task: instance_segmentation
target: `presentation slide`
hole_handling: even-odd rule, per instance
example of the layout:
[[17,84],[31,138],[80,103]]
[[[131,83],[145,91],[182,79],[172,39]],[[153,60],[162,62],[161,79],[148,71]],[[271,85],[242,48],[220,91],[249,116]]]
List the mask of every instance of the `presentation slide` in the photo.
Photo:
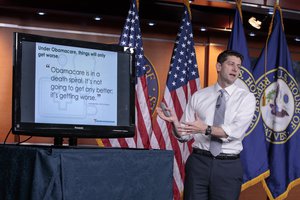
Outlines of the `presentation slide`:
[[36,67],[35,76],[35,123],[42,123],[71,124],[99,125],[117,125],[117,70],[118,56],[116,52],[105,51],[99,50],[43,43],[36,43],[35,62]]

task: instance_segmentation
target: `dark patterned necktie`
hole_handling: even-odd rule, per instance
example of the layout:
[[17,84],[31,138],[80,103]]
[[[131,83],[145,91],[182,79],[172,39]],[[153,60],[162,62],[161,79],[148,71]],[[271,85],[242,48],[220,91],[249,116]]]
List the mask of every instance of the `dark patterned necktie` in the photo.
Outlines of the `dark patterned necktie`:
[[[220,95],[219,95],[217,100],[215,112],[214,116],[214,120],[213,125],[215,126],[219,126],[223,124],[224,122],[224,118],[226,105],[225,94],[225,90],[221,89],[223,90],[220,90]],[[216,137],[212,136],[211,135],[210,147],[209,149],[213,156],[215,156],[219,155],[221,151],[222,141],[222,140]]]

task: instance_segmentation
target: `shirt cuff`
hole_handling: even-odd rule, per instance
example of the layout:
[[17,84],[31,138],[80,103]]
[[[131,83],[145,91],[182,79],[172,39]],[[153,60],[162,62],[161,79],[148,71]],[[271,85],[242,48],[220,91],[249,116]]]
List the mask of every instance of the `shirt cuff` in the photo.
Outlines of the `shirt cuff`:
[[229,127],[228,127],[225,125],[221,125],[221,127],[227,136],[226,138],[219,138],[223,141],[221,142],[227,143],[233,140],[231,138],[230,136],[230,132],[231,132]]

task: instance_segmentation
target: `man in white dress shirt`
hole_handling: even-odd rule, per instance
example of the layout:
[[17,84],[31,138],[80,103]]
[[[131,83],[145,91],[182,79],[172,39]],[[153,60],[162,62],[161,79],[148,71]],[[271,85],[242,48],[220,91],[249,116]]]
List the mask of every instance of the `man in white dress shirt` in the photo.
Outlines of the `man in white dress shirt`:
[[[171,114],[169,117],[164,114],[161,108],[157,108],[158,115],[163,119],[174,124],[174,135],[179,141],[184,142],[193,138],[193,152],[189,157],[186,164],[186,174],[184,188],[184,200],[238,200],[239,198],[242,181],[243,172],[240,160],[239,155],[243,148],[242,143],[245,133],[251,122],[254,113],[256,100],[254,95],[248,91],[239,87],[234,83],[239,75],[243,56],[239,53],[231,50],[227,50],[218,55],[216,67],[218,75],[217,84],[199,90],[195,93],[187,104],[184,114],[182,122],[179,122],[172,108],[166,108]],[[215,114],[217,101],[222,95],[225,112],[221,124],[215,125]],[[212,153],[213,144],[211,144],[211,138],[215,139],[220,152],[213,155]]]

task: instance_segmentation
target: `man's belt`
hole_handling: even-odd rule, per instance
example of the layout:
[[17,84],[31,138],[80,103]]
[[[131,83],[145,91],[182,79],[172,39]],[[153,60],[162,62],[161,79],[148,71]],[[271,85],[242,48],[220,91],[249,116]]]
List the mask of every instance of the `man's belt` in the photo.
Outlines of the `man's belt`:
[[204,150],[197,148],[193,148],[193,153],[199,154],[205,156],[210,157],[215,159],[226,160],[234,160],[239,158],[241,156],[238,154],[232,154],[220,153],[218,156],[214,157],[211,153],[210,151]]

